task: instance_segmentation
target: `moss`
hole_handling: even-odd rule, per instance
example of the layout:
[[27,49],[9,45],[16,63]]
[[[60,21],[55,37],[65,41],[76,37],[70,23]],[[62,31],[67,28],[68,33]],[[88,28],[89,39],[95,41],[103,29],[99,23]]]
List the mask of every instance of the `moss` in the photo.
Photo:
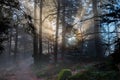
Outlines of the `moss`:
[[70,69],[62,69],[59,73],[58,75],[58,79],[56,80],[65,80],[71,76],[72,74]]
[[119,80],[119,76],[118,72],[112,71],[87,71],[83,73],[78,73],[70,77],[68,80]]

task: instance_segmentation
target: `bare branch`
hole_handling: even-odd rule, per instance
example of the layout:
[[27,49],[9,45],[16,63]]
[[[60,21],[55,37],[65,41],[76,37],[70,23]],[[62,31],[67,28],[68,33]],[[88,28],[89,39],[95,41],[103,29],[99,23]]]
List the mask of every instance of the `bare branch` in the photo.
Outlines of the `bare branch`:
[[42,22],[43,22],[50,16],[57,14],[58,13],[53,13],[49,14],[44,18]]

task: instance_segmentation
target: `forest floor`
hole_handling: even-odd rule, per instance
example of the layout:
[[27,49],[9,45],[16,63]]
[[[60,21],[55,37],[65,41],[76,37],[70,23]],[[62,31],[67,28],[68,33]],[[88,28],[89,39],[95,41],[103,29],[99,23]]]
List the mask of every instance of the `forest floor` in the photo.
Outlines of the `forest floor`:
[[86,69],[91,67],[97,63],[98,63],[100,62],[90,61],[80,62],[82,61],[74,63],[73,62],[69,63],[64,63],[52,64],[48,63],[50,64],[45,64],[44,62],[44,64],[37,67],[33,67],[33,70],[37,77],[39,78],[43,78],[43,80],[57,80],[58,74],[61,70],[66,69],[70,69],[72,72],[72,74],[75,74],[79,72],[84,72]]
[[21,58],[17,58],[17,60],[16,61],[12,60],[9,60],[9,59],[5,61],[4,60],[0,60],[0,80],[56,80],[57,74],[63,69],[71,69],[73,74],[76,73],[78,72],[76,71],[81,71],[81,72],[85,70],[81,68],[85,67],[86,67],[86,68],[90,66],[95,64],[97,62],[80,62],[76,64],[76,63],[63,64],[59,63],[61,64],[55,64],[45,63],[39,64],[41,65],[36,67],[34,66],[33,65],[33,60],[31,56],[27,56],[29,57]]
[[33,60],[32,57],[28,56],[30,57],[24,58],[17,58],[16,61],[12,60],[13,59],[1,60],[2,62],[0,64],[0,80],[41,80],[43,79],[38,79],[34,73],[33,73],[31,69],[31,65],[33,64]]

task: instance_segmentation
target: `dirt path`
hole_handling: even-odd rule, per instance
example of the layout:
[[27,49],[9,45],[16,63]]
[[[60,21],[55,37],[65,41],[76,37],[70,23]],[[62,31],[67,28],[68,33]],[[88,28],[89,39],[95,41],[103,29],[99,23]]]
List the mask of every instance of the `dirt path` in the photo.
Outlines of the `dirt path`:
[[[31,65],[30,61],[32,61],[30,58],[23,61],[17,62],[17,65],[16,65],[16,70],[13,76],[10,77],[11,78],[11,80],[38,80],[35,75],[32,73],[32,71],[30,67]],[[10,79],[9,80],[10,80]]]
[[[16,61],[14,60],[10,61],[10,60],[5,61],[0,59],[0,61],[3,63],[0,63],[0,80],[47,80],[44,78],[45,79],[39,78],[37,78],[35,73],[33,72],[31,71],[33,71],[31,67],[31,66],[33,63],[33,58],[30,56],[28,56],[24,58],[23,57],[19,58],[18,57]],[[67,64],[59,65],[54,65],[50,64],[44,65],[40,68],[39,67],[37,71],[42,72],[47,71],[47,74],[45,74],[51,76],[49,77],[53,76],[53,79],[51,77],[51,80],[55,80],[54,78],[56,78],[56,73],[58,73],[60,69],[61,70],[63,68],[71,68],[69,69],[73,70],[73,74],[78,73],[76,72],[84,71],[84,69],[79,71],[80,70],[76,70],[76,66],[80,65],[78,66],[82,67],[87,66],[94,64],[94,62],[92,63],[83,63],[85,62],[77,64],[73,65],[75,64],[65,65]],[[51,74],[52,72],[53,74],[53,75]]]
[[30,57],[26,59],[21,60],[23,59],[19,60],[17,60],[14,65],[12,64],[13,65],[9,65],[6,67],[7,66],[0,68],[0,71],[2,71],[0,75],[2,78],[3,76],[3,80],[44,80],[42,79],[38,79],[34,73],[32,72],[31,68],[31,64],[33,64],[33,61],[31,57]]

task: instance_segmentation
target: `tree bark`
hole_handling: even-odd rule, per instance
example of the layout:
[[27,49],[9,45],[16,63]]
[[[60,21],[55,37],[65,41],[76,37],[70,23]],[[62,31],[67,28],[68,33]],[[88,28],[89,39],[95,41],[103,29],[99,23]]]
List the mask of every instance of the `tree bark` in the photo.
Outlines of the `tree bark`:
[[15,26],[16,33],[15,36],[15,41],[14,54],[15,59],[17,57],[18,47],[18,26]]
[[57,14],[56,23],[56,27],[55,40],[54,53],[54,58],[55,64],[57,62],[57,58],[58,50],[58,35],[59,23],[60,11],[60,0],[57,0]]
[[65,13],[66,9],[65,11],[65,5],[66,5],[64,0],[62,0],[62,5],[63,9],[62,16],[62,51],[61,56],[62,54],[62,58],[64,61],[64,56],[65,50],[64,52],[65,48],[65,31],[66,33],[65,29],[66,31],[65,18]]
[[35,29],[33,35],[33,51],[34,63],[36,64],[37,63],[39,58],[38,55],[38,36],[37,32],[36,28],[37,30],[36,25],[36,19],[37,15],[36,14],[37,8],[37,4],[38,0],[34,0],[34,25]]
[[40,0],[40,7],[39,5],[40,9],[40,22],[39,35],[39,56],[41,59],[42,53],[42,12],[43,4],[43,0]]
[[[99,35],[100,29],[100,25],[99,27],[100,22],[99,22],[97,17],[95,17],[94,20],[94,25],[95,39],[95,49],[96,57],[100,57],[98,58],[103,57],[103,53],[101,44],[99,43],[101,43],[100,34]],[[97,0],[92,0],[93,6],[93,12],[94,16],[99,16],[98,11],[97,2],[98,4]]]
[[11,48],[12,36],[12,29],[10,29],[9,40],[9,57],[11,54]]

